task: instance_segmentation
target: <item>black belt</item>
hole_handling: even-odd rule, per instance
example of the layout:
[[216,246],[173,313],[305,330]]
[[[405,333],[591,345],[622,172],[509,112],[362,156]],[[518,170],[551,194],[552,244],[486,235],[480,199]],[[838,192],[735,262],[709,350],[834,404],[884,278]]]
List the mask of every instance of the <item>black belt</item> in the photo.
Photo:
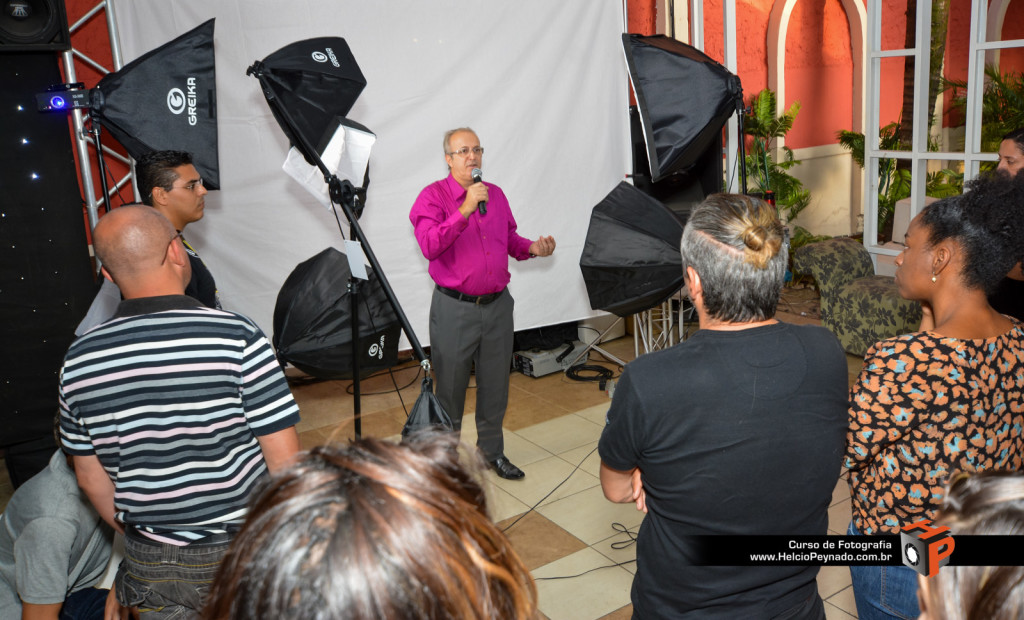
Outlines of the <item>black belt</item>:
[[498,299],[503,293],[505,289],[494,293],[479,296],[467,295],[455,290],[436,285],[437,290],[443,294],[458,300],[480,305],[487,305]]

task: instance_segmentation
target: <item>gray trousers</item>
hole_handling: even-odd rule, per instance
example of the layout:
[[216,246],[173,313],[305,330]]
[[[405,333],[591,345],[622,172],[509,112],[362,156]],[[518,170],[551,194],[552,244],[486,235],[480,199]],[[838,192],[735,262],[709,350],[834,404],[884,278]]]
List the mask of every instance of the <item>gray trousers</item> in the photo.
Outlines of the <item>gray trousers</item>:
[[513,315],[514,301],[507,288],[498,299],[487,305],[479,305],[446,296],[435,288],[430,308],[429,329],[432,363],[436,377],[436,395],[453,422],[457,431],[461,430],[466,394],[472,366],[476,365],[476,424],[478,436],[477,445],[487,460],[494,460],[504,453],[502,426],[508,399],[510,364],[513,351]]

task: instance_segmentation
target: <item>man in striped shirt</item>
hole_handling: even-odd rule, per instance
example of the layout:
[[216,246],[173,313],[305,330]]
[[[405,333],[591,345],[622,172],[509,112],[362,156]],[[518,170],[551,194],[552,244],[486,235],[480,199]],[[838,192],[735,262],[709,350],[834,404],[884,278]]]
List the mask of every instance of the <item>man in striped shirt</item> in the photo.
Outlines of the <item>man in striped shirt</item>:
[[298,450],[298,410],[268,341],[256,325],[241,315],[206,307],[183,293],[191,275],[189,256],[172,224],[156,210],[142,206],[119,207],[101,219],[94,232],[94,245],[105,275],[118,285],[124,297],[114,317],[75,340],[67,353],[60,375],[61,437],[68,453],[73,454],[77,479],[101,516],[116,529],[125,532],[125,557],[114,582],[122,605],[135,606],[149,617],[176,617],[197,611],[232,536],[244,519],[249,494],[262,477],[286,466]]

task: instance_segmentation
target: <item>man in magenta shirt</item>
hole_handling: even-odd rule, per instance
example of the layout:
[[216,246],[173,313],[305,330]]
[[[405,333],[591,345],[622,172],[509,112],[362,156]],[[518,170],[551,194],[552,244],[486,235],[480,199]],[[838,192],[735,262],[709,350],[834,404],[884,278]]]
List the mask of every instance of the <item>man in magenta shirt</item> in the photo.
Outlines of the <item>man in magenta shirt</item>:
[[476,420],[479,448],[499,477],[521,480],[525,474],[504,455],[502,425],[508,398],[508,377],[513,345],[513,299],[506,288],[509,282],[508,256],[521,260],[552,255],[555,245],[553,237],[542,237],[532,242],[516,233],[517,226],[504,193],[498,186],[473,179],[473,170],[481,167],[483,149],[475,132],[467,127],[446,131],[443,145],[450,176],[423,188],[409,214],[421,250],[429,262],[429,272],[436,285],[431,304],[429,324],[431,355],[437,381],[437,397],[460,431],[471,368],[475,362],[477,387]]

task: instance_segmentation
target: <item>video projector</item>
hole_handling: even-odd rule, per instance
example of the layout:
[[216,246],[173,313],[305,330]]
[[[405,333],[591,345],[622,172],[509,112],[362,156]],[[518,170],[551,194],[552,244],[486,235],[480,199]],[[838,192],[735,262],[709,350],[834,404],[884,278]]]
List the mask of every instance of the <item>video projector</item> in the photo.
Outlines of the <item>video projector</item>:
[[[513,359],[513,365],[514,369],[530,377],[539,377],[566,370],[580,353],[585,345],[581,341],[577,340],[571,343],[567,343],[554,349],[546,350],[523,350],[514,352]],[[584,358],[577,363],[585,363],[587,358]]]

